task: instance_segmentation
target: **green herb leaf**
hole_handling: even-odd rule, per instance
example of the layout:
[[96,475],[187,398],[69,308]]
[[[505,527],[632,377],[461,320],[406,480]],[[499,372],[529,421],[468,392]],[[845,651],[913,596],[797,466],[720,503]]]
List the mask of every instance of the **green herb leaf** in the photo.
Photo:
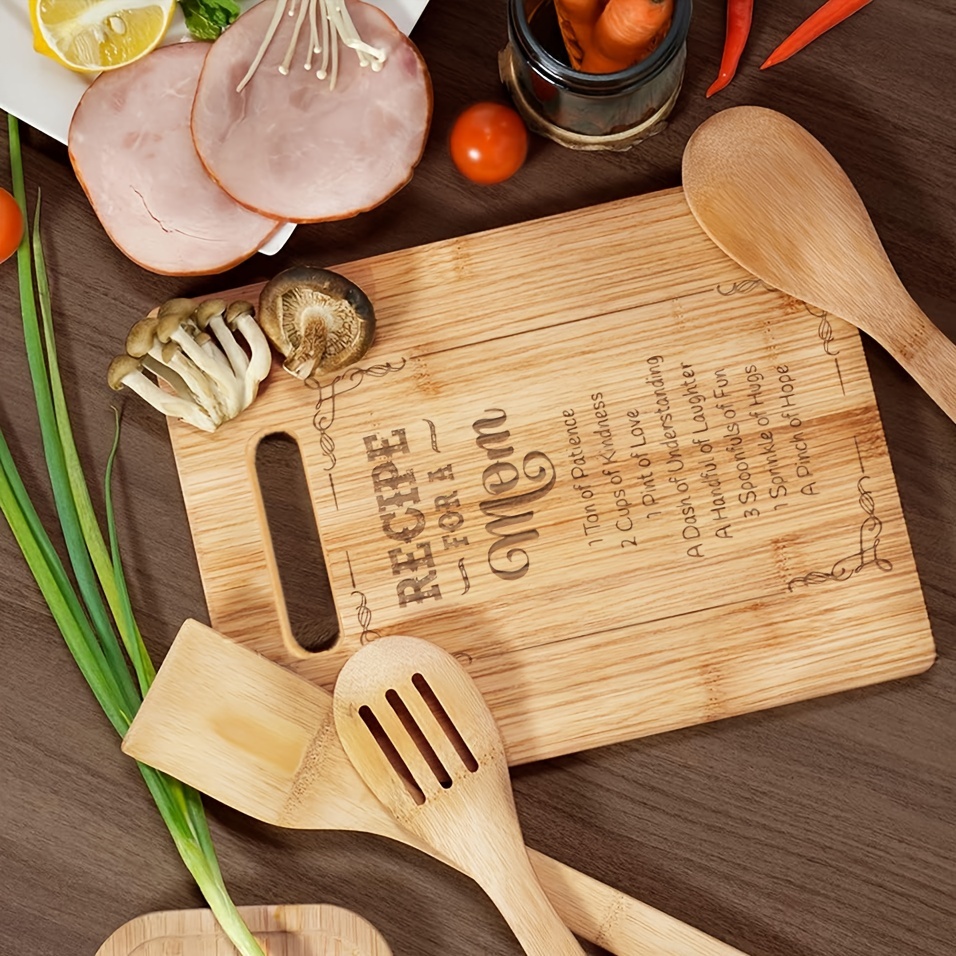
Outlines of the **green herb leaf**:
[[[28,363],[32,378],[44,452],[56,506],[59,528],[66,544],[75,585],[41,521],[0,428],[0,510],[9,525],[64,640],[103,711],[118,734],[124,735],[155,674],[133,614],[120,556],[112,496],[109,487],[118,439],[118,426],[107,469],[106,513],[109,532],[109,552],[100,530],[73,436],[58,366],[50,291],[39,233],[39,199],[31,238],[26,229],[17,253],[21,314]],[[263,956],[262,948],[244,923],[225,886],[198,791],[146,765],[137,765],[179,852],[225,932],[242,956]],[[18,121],[8,115],[9,142],[14,194],[26,222],[27,213]],[[131,662],[138,682],[134,684],[128,668]]]
[[193,36],[202,40],[215,40],[225,28],[235,21],[240,14],[240,10],[236,0],[179,0],[187,27]]

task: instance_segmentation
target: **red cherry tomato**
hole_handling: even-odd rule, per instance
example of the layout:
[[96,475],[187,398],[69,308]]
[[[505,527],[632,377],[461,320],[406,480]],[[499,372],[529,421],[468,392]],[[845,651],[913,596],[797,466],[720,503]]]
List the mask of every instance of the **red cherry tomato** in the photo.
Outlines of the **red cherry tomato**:
[[486,185],[502,182],[517,172],[525,161],[528,147],[528,132],[522,120],[515,110],[507,106],[492,102],[480,102],[466,109],[455,121],[450,138],[450,152],[454,164],[463,175],[474,182]]
[[17,250],[23,233],[23,219],[18,205],[12,195],[4,189],[0,188],[0,263],[8,258]]

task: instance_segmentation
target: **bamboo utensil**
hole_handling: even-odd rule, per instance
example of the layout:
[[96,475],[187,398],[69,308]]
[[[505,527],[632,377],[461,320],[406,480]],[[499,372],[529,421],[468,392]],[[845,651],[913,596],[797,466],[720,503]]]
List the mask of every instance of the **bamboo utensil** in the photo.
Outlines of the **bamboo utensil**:
[[[301,904],[297,905],[263,905],[238,907],[239,914],[252,931],[265,945],[269,956],[390,956],[392,951],[382,936],[367,920],[348,910],[327,904]],[[165,911],[145,914],[130,921],[116,930],[97,952],[96,956],[196,956],[236,956],[236,949],[225,950],[215,918],[208,909]]]
[[687,202],[702,228],[730,257],[772,287],[854,324],[886,348],[951,419],[956,420],[956,345],[937,329],[906,292],[887,256],[862,201],[846,174],[824,147],[796,122],[773,110],[748,106],[727,109],[704,122],[692,135],[683,153],[683,183]]
[[430,642],[410,637],[391,636],[364,646],[343,666],[335,685],[333,710],[336,728],[347,755],[367,785],[403,826],[475,880],[494,901],[528,956],[583,956],[583,951],[563,924],[540,886],[526,851],[514,803],[502,737],[477,686],[453,657]]
[[[435,852],[400,827],[370,792],[344,753],[332,723],[332,696],[328,692],[194,620],[185,621],[125,739],[124,752],[170,774],[223,803],[267,823],[290,828],[360,830],[403,842],[435,856]],[[576,934],[619,956],[742,956],[739,950],[534,850],[528,851],[536,873],[564,923]]]

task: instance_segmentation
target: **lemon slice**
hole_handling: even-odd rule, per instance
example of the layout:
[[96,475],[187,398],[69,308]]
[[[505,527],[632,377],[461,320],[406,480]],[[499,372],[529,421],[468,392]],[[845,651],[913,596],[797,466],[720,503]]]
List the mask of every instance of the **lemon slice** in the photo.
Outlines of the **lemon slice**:
[[167,31],[176,6],[176,0],[29,0],[35,49],[74,70],[88,72],[111,70],[138,60],[157,46]]

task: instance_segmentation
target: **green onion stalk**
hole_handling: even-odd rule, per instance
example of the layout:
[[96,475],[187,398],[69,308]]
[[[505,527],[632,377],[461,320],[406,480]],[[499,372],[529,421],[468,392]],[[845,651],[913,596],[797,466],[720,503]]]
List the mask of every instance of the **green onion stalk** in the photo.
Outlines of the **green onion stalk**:
[[[19,293],[25,345],[40,425],[43,450],[67,557],[64,563],[41,522],[0,428],[0,509],[8,523],[65,642],[106,717],[121,737],[125,735],[155,675],[133,612],[121,560],[110,483],[119,437],[119,419],[106,469],[104,501],[107,523],[106,539],[100,529],[73,436],[57,361],[50,293],[39,229],[40,201],[38,197],[32,229],[25,229],[17,253]],[[223,929],[242,956],[264,956],[261,947],[243,921],[226,889],[198,791],[140,762],[139,769],[182,858]],[[8,119],[14,197],[28,223],[18,122],[12,115]]]

